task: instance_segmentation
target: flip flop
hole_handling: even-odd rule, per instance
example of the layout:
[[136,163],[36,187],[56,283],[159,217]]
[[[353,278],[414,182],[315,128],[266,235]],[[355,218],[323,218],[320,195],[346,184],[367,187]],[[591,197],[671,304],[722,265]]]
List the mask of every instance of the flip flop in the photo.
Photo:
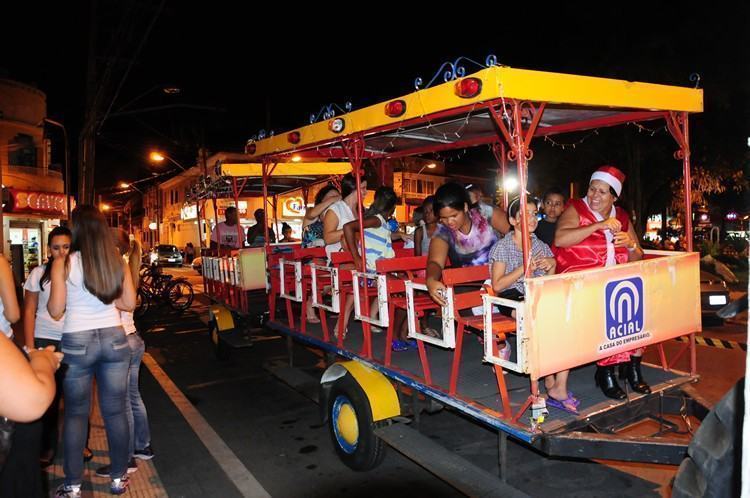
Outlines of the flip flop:
[[572,414],[577,415],[580,413],[575,408],[573,409],[569,408],[570,406],[577,407],[574,401],[570,397],[564,400],[558,400],[548,395],[546,403],[547,405]]
[[580,400],[574,397],[571,391],[567,391],[568,400],[571,400],[576,407],[578,407],[580,404]]
[[316,324],[321,323],[319,318],[314,316],[312,317],[306,317],[306,319],[307,323],[311,323]]

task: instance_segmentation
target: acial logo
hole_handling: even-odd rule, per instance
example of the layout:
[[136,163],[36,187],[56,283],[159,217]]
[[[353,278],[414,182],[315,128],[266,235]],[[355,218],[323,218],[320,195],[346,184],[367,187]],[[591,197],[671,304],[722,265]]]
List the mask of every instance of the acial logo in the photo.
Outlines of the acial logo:
[[642,332],[644,324],[643,280],[638,276],[626,279],[610,282],[606,285],[605,294],[606,336],[609,341],[625,338]]

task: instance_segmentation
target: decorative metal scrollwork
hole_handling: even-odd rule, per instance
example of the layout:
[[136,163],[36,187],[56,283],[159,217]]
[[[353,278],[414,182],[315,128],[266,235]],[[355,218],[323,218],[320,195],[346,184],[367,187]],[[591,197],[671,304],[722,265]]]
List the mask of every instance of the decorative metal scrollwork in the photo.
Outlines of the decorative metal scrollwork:
[[331,119],[336,116],[336,109],[342,113],[346,113],[351,112],[352,108],[351,102],[345,102],[343,109],[337,104],[333,103],[323,106],[317,114],[310,114],[309,123],[312,124],[321,120],[327,120]]
[[486,57],[484,65],[469,58],[461,56],[452,62],[444,62],[429,82],[423,87],[424,80],[420,77],[417,77],[414,82],[415,91],[431,87],[442,74],[443,82],[451,81],[466,76],[466,69],[461,62],[467,62],[483,69],[493,66],[498,65],[496,55],[490,55]]
[[701,77],[699,73],[694,73],[690,74],[689,79],[690,81],[695,83],[693,87],[697,89],[700,85]]
[[678,149],[678,150],[674,152],[674,158],[677,160],[683,160],[685,157],[685,153],[683,149]]
[[517,157],[517,154],[515,149],[509,149],[507,153],[507,157],[510,162],[515,161]]

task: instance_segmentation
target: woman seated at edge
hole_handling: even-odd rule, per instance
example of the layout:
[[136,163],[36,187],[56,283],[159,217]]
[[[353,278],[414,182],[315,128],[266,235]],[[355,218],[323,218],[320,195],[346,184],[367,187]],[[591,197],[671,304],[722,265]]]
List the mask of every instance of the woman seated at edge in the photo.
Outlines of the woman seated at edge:
[[[641,260],[643,253],[632,225],[625,210],[614,205],[621,193],[625,175],[614,166],[602,166],[592,174],[587,194],[583,199],[572,199],[558,221],[555,237],[557,270],[561,273],[608,266]],[[595,381],[607,397],[620,400],[625,399],[626,395],[615,379],[614,366],[620,364],[620,378],[626,378],[634,391],[645,394],[651,392],[642,375],[640,366],[643,352],[642,348],[617,354],[598,361]]]

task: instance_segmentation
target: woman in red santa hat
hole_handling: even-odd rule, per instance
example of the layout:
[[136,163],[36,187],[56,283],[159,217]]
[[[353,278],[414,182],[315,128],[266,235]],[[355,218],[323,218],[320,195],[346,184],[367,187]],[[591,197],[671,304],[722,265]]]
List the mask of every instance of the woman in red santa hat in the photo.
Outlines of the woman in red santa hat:
[[[614,166],[602,166],[592,174],[587,194],[584,198],[571,200],[558,221],[555,237],[557,269],[558,273],[563,273],[642,260],[643,252],[626,211],[614,205],[621,193],[625,175]],[[616,354],[597,362],[596,381],[606,396],[615,399],[625,399],[626,395],[619,385],[614,374],[614,366],[620,364],[620,377],[625,377],[635,392],[650,393],[650,389],[643,378],[640,366],[643,349]]]

